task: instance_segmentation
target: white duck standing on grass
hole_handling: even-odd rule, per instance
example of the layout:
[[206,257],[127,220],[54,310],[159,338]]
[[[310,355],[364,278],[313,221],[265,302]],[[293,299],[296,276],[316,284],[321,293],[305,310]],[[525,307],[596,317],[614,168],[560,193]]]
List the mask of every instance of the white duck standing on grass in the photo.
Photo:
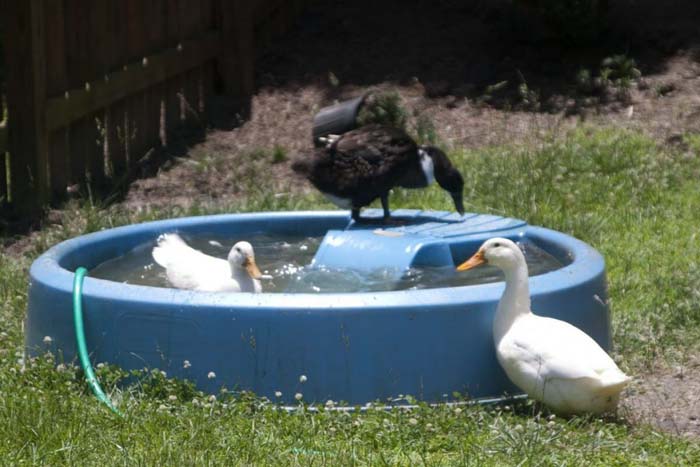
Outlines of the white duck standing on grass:
[[565,415],[580,413],[601,413],[614,410],[621,392],[630,380],[618,367],[606,352],[590,337],[579,329],[563,321],[533,314],[530,308],[530,301],[527,266],[524,255],[516,244],[505,238],[493,238],[486,241],[470,259],[458,266],[457,271],[464,271],[486,263],[496,266],[504,272],[506,287],[498,305],[493,326],[493,335],[498,360],[512,382],[531,397],[542,402],[556,412]]
[[253,249],[250,243],[243,241],[236,243],[230,250],[227,260],[207,255],[187,245],[178,234],[163,234],[158,238],[157,246],[153,248],[152,255],[155,261],[165,269],[168,280],[176,288],[213,292],[249,292],[258,293],[262,291],[260,282],[261,274],[256,264]]

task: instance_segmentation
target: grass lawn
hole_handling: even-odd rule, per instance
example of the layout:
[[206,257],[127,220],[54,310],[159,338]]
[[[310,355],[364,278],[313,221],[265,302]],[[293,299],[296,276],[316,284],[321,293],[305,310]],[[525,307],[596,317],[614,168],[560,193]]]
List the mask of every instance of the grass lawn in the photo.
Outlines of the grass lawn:
[[[138,385],[115,389],[120,372],[106,367],[98,371],[107,392],[111,392],[126,417],[118,419],[93,398],[76,370],[57,366],[50,356],[22,365],[22,321],[26,308],[27,270],[32,260],[47,247],[72,236],[112,226],[175,215],[211,213],[212,209],[192,208],[190,213],[163,209],[131,213],[117,205],[104,209],[86,203],[71,203],[62,212],[63,224],[46,227],[33,237],[22,255],[0,254],[0,459],[2,464],[81,465],[252,465],[699,465],[700,457],[699,439],[674,436],[634,422],[624,410],[616,418],[556,418],[528,403],[513,407],[444,407],[356,413],[300,410],[290,414],[248,394],[221,394],[215,401],[195,391],[186,383],[168,380],[156,373],[144,376]],[[700,222],[700,157],[700,138],[687,136],[684,150],[659,146],[636,133],[583,129],[530,147],[504,146],[450,153],[465,176],[467,210],[517,217],[574,235],[599,249],[606,257],[613,317],[615,358],[624,370],[642,379],[658,362],[677,363],[697,352],[700,339],[700,254],[697,235]],[[233,205],[216,207],[216,212],[330,208],[318,194],[278,196],[255,190]],[[392,197],[392,207],[451,209],[449,197],[434,187],[421,191],[398,190]]]

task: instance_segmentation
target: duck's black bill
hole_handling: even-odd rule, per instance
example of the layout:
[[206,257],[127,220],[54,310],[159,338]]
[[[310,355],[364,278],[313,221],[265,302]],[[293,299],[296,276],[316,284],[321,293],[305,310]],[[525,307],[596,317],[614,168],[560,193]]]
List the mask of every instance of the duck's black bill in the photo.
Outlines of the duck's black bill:
[[455,207],[457,211],[462,216],[465,212],[463,202],[462,192],[459,193],[450,193],[454,202]]

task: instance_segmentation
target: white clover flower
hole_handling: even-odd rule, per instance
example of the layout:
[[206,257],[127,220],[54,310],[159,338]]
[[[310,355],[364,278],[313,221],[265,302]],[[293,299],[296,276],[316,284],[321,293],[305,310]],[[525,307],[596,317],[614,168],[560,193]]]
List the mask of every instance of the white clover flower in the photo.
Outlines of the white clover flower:
[[325,406],[329,408],[333,408],[335,406],[335,402],[334,401],[329,399],[329,400],[326,401]]
[[301,393],[296,393],[295,396],[294,396],[297,401],[299,401],[303,399],[303,394]]
[[47,335],[48,336],[44,336],[43,341],[44,344],[51,344],[53,340],[52,337]]
[[216,377],[216,373],[214,371],[210,371],[207,375],[207,378],[210,379],[215,379]]
[[56,371],[59,372],[64,372],[66,369],[66,365],[62,363],[56,366]]
[[101,369],[105,367],[105,365],[102,361],[95,366],[99,369]]
[[192,366],[189,360],[184,360],[183,363],[183,368],[187,369],[191,367]]
[[547,422],[547,426],[552,427],[556,426],[556,422],[552,420],[551,420]]
[[302,374],[299,378],[300,383],[305,383],[307,380],[307,376]]
[[275,391],[275,394],[274,392],[275,397],[280,398],[282,396],[282,392],[280,391]]
[[524,431],[524,429],[523,425],[519,424],[517,424],[514,429],[516,429],[514,430],[520,432]]
[[169,401],[173,402],[177,401],[177,396],[173,395],[170,395],[168,398]]
[[457,415],[461,414],[463,410],[459,407],[456,407],[454,411]]
[[165,379],[167,377],[167,373],[166,372],[161,370],[160,373]]
[[160,404],[158,408],[158,411],[163,411],[167,410],[167,406],[163,404]]
[[418,424],[418,420],[415,418],[410,418],[408,421],[410,425],[414,425],[414,426]]
[[217,399],[215,395],[210,395],[208,399],[208,401],[212,403],[216,402]]

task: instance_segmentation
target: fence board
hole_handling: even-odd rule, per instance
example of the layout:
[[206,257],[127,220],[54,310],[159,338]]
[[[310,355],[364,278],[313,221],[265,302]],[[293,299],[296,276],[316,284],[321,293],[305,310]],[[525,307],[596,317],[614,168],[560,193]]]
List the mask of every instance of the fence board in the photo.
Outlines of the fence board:
[[[127,28],[128,34],[126,43],[130,62],[133,63],[133,70],[147,70],[149,64],[143,61],[148,49],[146,41],[147,37],[145,11],[147,2],[140,0],[126,0],[128,24]],[[144,126],[145,96],[145,89],[149,86],[144,86],[127,99],[127,109],[129,116],[131,135],[128,142],[128,148],[132,161],[139,159],[145,150],[145,130]]]
[[[161,126],[161,104],[164,100],[167,89],[167,86],[162,79],[160,82],[149,88],[147,128],[148,140],[151,146],[165,145],[166,139],[163,134],[164,132]],[[150,10],[147,16],[152,19],[149,30],[150,32],[150,52],[161,51],[168,47],[167,28],[166,20],[167,16],[167,2],[164,0],[153,0],[150,4]]]
[[241,0],[221,0],[220,6],[222,43],[221,54],[219,58],[219,69],[223,79],[226,93],[238,97],[249,96],[254,92],[254,62],[255,52],[254,48],[253,7],[250,2]]
[[[178,95],[180,91],[182,80],[181,76],[175,75],[168,79],[166,85],[166,93],[165,126],[166,136],[174,130],[180,123],[180,101]],[[166,25],[166,30],[169,44],[177,46],[182,43],[185,38],[182,31],[181,24],[181,20],[184,9],[183,2],[186,0],[167,0],[168,15]]]
[[46,107],[47,123],[48,127],[52,129],[59,128],[85,115],[89,112],[93,112],[121,99],[126,98],[166,79],[184,72],[196,66],[206,58],[214,58],[218,53],[220,44],[219,33],[215,31],[207,34],[201,39],[185,41],[180,51],[175,47],[149,59],[147,68],[142,66],[141,61],[132,63],[123,70],[111,74],[108,81],[100,80],[90,83],[90,91],[86,91],[84,87],[67,91],[71,97],[59,96],[48,99]]
[[[67,68],[68,89],[82,89],[86,92],[85,86],[89,79],[90,70],[87,65],[89,60],[87,42],[90,38],[87,32],[87,27],[91,2],[87,2],[80,0],[66,0],[64,4],[65,24],[65,49]],[[89,137],[89,129],[85,113],[59,125],[68,127],[70,179],[69,183],[83,185],[86,180],[86,171],[88,162],[86,145]],[[49,122],[48,101],[47,103],[47,126],[52,130],[60,126],[52,126]],[[60,99],[69,101],[71,94],[68,90]]]
[[7,186],[7,180],[6,153],[0,148],[0,206],[3,206],[7,204],[9,200]]
[[[110,49],[110,36],[105,30],[104,26],[108,21],[111,14],[108,1],[103,1],[90,2],[89,17],[89,24],[86,29],[90,38],[87,54],[89,60],[86,65],[89,70],[89,81],[98,81],[103,80],[109,69],[109,58],[107,54]],[[104,129],[105,109],[101,108],[87,118],[86,137],[88,141],[85,149],[88,162],[87,166],[93,184],[100,192],[106,187],[105,158],[105,134]]]
[[43,29],[42,15],[43,5],[35,2],[7,2],[5,20],[11,17],[11,21],[5,21],[4,28],[5,37],[12,37],[12,47],[7,46],[5,51],[8,74],[6,82],[8,113],[8,147],[10,158],[12,203],[17,212],[33,215],[37,213],[46,198],[47,174],[46,146],[45,135],[42,131],[43,108],[46,79],[43,45]]
[[[67,78],[65,46],[65,29],[64,4],[63,0],[46,0],[45,12],[47,20],[46,24],[47,80],[47,95],[54,95],[62,93],[68,88]],[[54,131],[49,130],[49,181],[53,198],[58,199],[64,198],[69,181],[70,168],[69,163],[68,131],[65,127]]]
[[0,122],[0,154],[4,154],[7,150],[8,144],[7,131],[6,122]]
[[[125,139],[124,122],[126,118],[127,107],[123,98],[117,98],[113,102],[105,103],[107,109],[105,118],[106,122],[106,148],[113,177],[118,180],[128,169],[127,151],[125,145]],[[113,70],[121,70],[124,64],[128,62],[127,51],[123,45],[126,41],[127,31],[123,15],[124,8],[122,2],[112,0],[111,5],[112,17],[108,24],[108,30],[112,38],[107,55],[109,59],[109,71],[107,75],[111,81]]]
[[254,25],[266,21],[266,28],[277,33],[289,26],[298,4],[308,0],[293,0],[294,6],[280,0],[254,2],[247,0],[153,0],[147,3],[140,0],[33,0],[29,2],[4,2],[4,43],[13,47],[6,47],[8,78],[6,84],[10,117],[7,130],[0,129],[0,195],[4,186],[2,150],[5,145],[10,151],[11,187],[19,210],[28,214],[49,199],[61,199],[70,184],[86,182],[86,170],[95,183],[119,180],[129,171],[129,159],[139,157],[156,144],[167,144],[167,134],[186,121],[201,124],[216,77],[220,77],[225,93],[248,98],[254,90],[253,69],[255,52]]
[[7,150],[7,131],[6,122],[0,122],[0,206],[8,204],[9,199],[8,194],[7,177],[7,168],[6,164]]
[[[185,111],[185,123],[190,124],[196,124],[198,120],[197,110],[197,68],[187,70],[183,77],[183,86],[182,90],[184,99]],[[187,37],[202,32],[202,2],[187,2],[187,13],[184,18],[183,27]]]

